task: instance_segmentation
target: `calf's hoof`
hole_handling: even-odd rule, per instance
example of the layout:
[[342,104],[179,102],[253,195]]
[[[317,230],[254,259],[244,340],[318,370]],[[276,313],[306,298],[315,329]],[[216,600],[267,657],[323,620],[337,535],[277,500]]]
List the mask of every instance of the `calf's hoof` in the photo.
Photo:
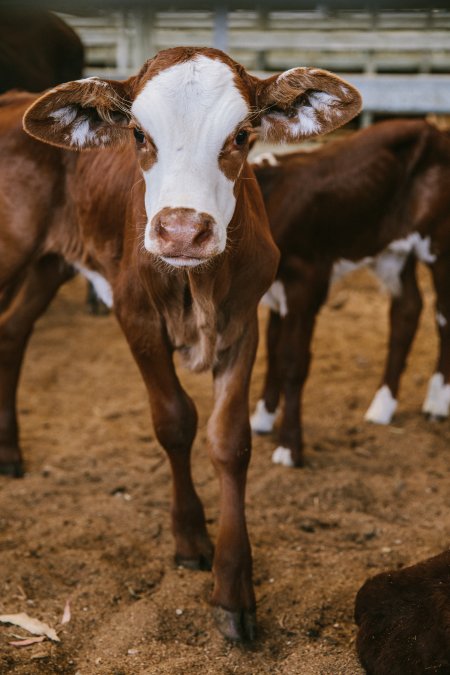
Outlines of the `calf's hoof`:
[[211,571],[212,567],[212,561],[213,555],[204,555],[202,554],[195,558],[188,558],[177,555],[175,555],[175,561],[176,565],[187,569],[201,571]]
[[432,413],[428,412],[423,412],[424,416],[427,421],[432,422],[436,422],[440,423],[445,422],[448,418],[448,416],[441,414]]
[[275,449],[272,455],[272,462],[277,464],[291,468],[292,467],[296,468],[303,467],[304,463],[303,456],[295,453],[290,449],[286,447],[280,446]]
[[0,465],[0,475],[8,476],[14,478],[22,478],[24,475],[24,469],[23,464],[21,460],[15,460],[17,461],[1,462]]
[[256,612],[247,610],[230,611],[218,606],[213,608],[213,614],[217,628],[226,639],[235,642],[252,642],[256,637]]
[[0,475],[16,478],[21,478],[24,474],[24,468],[20,449],[15,444],[2,444],[0,447]]
[[264,400],[258,400],[255,411],[250,418],[250,423],[252,432],[259,435],[265,435],[270,434],[273,430],[278,411],[272,413],[267,410]]

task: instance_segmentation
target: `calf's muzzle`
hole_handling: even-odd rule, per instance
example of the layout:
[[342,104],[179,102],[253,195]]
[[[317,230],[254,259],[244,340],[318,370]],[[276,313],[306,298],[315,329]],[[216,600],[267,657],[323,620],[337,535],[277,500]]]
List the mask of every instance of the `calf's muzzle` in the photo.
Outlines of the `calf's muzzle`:
[[157,244],[159,255],[166,258],[173,258],[200,259],[207,258],[216,253],[217,245],[214,240],[214,219],[208,213],[200,213],[193,209],[187,208],[164,208],[157,213],[152,220],[151,224]]

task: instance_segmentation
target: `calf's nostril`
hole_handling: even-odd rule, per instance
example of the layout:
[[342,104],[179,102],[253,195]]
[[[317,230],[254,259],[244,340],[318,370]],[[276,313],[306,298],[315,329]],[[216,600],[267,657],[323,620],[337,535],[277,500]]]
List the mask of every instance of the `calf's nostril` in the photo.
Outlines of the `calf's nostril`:
[[160,238],[164,240],[168,240],[170,237],[170,228],[167,228],[167,223],[166,223],[160,218],[156,221],[155,225],[155,229],[156,235]]
[[194,239],[194,243],[197,244],[201,244],[206,242],[211,236],[211,230],[209,229],[204,229],[198,233]]
[[196,235],[193,240],[195,244],[202,244],[206,242],[210,238],[212,234],[212,219],[208,218],[203,218],[199,227]]

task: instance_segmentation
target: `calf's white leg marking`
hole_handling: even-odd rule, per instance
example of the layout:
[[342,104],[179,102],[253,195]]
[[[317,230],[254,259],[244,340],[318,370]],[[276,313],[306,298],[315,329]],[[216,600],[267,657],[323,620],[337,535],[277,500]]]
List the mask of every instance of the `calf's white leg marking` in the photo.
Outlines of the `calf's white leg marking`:
[[388,385],[383,385],[376,393],[364,417],[365,420],[374,423],[386,425],[390,423],[397,407],[397,401],[393,397]]
[[261,299],[261,303],[269,307],[273,311],[284,317],[288,314],[288,309],[287,300],[283,283],[279,280],[275,280],[271,286]]
[[442,373],[436,372],[431,378],[429,382],[427,393],[422,409],[423,413],[431,415],[433,417],[448,417],[450,405],[450,384],[444,384],[444,377]]
[[111,287],[107,280],[99,273],[84,267],[77,263],[72,266],[85,277],[85,278],[92,283],[95,292],[97,296],[107,307],[111,308],[113,305],[113,295]]
[[279,464],[288,467],[295,467],[292,459],[291,450],[284,447],[280,446],[275,449],[272,455],[272,463]]
[[262,434],[269,433],[273,430],[275,420],[278,412],[270,413],[265,406],[265,401],[261,399],[257,402],[255,410],[250,419],[251,428],[253,432]]
[[439,327],[445,327],[447,324],[447,320],[445,316],[442,313],[438,312],[436,314],[436,321]]

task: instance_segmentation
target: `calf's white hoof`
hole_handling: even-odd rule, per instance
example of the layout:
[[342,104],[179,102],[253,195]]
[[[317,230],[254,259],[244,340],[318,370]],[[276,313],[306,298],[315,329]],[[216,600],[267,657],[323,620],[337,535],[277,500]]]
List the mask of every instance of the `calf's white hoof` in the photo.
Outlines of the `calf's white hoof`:
[[261,434],[266,434],[272,432],[276,418],[277,412],[271,413],[267,411],[264,400],[262,399],[258,401],[254,412],[250,419],[251,428],[254,433]]
[[398,405],[396,399],[394,399],[388,385],[383,385],[376,393],[364,417],[365,420],[377,424],[386,425],[390,423]]
[[272,463],[279,464],[288,467],[294,467],[294,463],[292,459],[291,450],[284,447],[280,446],[275,449],[272,455]]
[[440,372],[433,374],[429,382],[427,393],[422,409],[423,413],[433,418],[445,418],[449,416],[450,400],[450,384],[444,384],[444,375]]

